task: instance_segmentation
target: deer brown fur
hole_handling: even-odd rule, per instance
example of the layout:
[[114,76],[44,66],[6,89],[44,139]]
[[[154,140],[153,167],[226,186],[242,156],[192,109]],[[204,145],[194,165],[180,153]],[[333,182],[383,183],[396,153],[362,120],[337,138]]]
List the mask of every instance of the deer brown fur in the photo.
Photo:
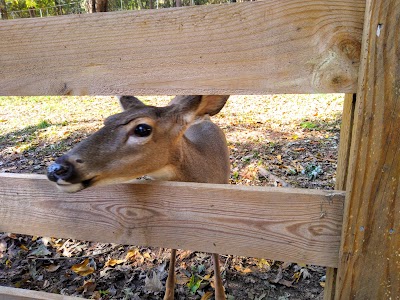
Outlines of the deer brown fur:
[[[229,96],[177,96],[166,107],[156,107],[146,105],[133,96],[120,96],[120,103],[124,111],[106,119],[103,127],[71,150],[59,158],[48,169],[48,178],[56,183],[60,189],[66,192],[76,192],[85,188],[93,186],[127,182],[136,178],[146,175],[152,179],[162,180],[227,184],[229,179],[230,168],[229,156],[225,136],[221,129],[211,121],[209,117],[218,113],[223,107]],[[166,285],[165,300],[174,299],[174,263],[176,251],[172,250],[170,270]],[[219,267],[217,254],[212,254],[216,282],[215,287],[217,300],[225,299]]]

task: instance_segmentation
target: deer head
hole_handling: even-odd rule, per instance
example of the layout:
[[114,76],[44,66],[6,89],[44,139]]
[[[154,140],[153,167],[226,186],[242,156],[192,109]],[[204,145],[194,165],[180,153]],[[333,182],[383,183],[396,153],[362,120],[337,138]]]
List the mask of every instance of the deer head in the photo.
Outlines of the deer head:
[[[158,172],[168,166],[181,160],[183,137],[186,129],[197,120],[207,115],[214,115],[221,110],[229,96],[178,96],[173,99],[168,106],[162,107],[149,106],[132,96],[120,96],[120,103],[124,111],[109,117],[105,120],[103,127],[88,138],[80,143],[67,153],[57,159],[55,163],[49,166],[47,175],[50,180],[56,182],[58,187],[64,192],[75,192],[91,186],[126,182],[141,176]],[[171,180],[175,178],[164,178]]]

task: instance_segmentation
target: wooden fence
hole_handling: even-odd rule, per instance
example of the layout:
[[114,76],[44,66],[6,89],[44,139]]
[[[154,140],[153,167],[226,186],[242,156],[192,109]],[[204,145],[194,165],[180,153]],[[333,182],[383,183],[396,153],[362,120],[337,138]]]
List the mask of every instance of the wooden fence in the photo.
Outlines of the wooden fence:
[[[400,295],[400,197],[399,192],[400,158],[399,151],[400,129],[400,2],[396,0],[267,0],[255,2],[134,12],[122,12],[0,22],[0,95],[62,95],[173,94],[199,93],[206,94],[245,94],[346,92],[340,144],[336,188],[347,192],[233,186],[187,183],[144,183],[92,189],[71,195],[60,194],[43,176],[6,174],[0,175],[0,231],[111,242],[128,243],[244,255],[329,266],[324,299],[398,299]],[[23,290],[0,287],[0,299],[71,299],[67,297],[37,292],[28,295]],[[196,209],[198,201],[203,209]],[[22,214],[25,222],[18,221]]]

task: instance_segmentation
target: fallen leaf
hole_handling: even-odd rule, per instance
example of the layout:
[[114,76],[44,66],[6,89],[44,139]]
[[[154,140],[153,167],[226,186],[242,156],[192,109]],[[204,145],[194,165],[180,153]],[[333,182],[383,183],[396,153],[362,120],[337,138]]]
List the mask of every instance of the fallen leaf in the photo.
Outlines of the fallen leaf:
[[192,254],[192,251],[190,250],[186,250],[181,252],[177,255],[179,255],[179,259],[182,260],[186,259],[188,257]]
[[209,281],[211,276],[211,274],[207,274],[203,277],[201,278],[204,280],[205,280]]
[[11,268],[12,264],[11,260],[7,259],[5,264],[7,264],[5,265],[9,268]]
[[269,260],[264,259],[260,259],[257,264],[260,269],[267,269],[265,270],[269,271],[271,266],[269,262],[267,261]]
[[290,267],[292,264],[291,262],[283,262],[281,266],[282,269],[286,269]]
[[245,274],[253,272],[252,271],[252,270],[248,268],[244,268],[240,265],[237,265],[233,267],[235,268],[235,269],[240,272]]
[[52,264],[50,265],[45,267],[45,269],[49,272],[53,272],[57,271],[60,267],[60,265],[56,265]]
[[207,300],[211,299],[212,295],[213,297],[213,292],[209,291],[205,293],[204,293],[202,297],[201,296],[201,300]]
[[278,273],[279,274],[277,274],[275,279],[271,280],[272,283],[278,283],[283,277],[282,267],[280,266],[279,265]]
[[283,279],[280,279],[278,283],[287,287],[292,287],[292,283],[294,282]]
[[254,300],[263,300],[267,295],[268,294],[264,293],[259,296],[254,298]]
[[85,295],[89,295],[93,294],[94,291],[96,287],[96,283],[92,280],[88,280],[90,281],[84,281],[84,283],[81,287],[77,288],[78,293],[79,292],[81,292]]
[[125,260],[128,261],[134,262],[140,265],[142,265],[143,264],[145,259],[143,255],[139,252],[139,249],[135,248],[128,250],[128,251],[126,255]]
[[140,255],[141,256],[138,249],[136,248],[132,249],[128,250],[128,251],[125,257],[125,260],[133,260],[137,257],[136,256]]
[[307,269],[308,268],[302,268],[300,271],[301,277],[304,279],[311,278],[311,275]]
[[102,299],[102,296],[100,292],[98,291],[94,291],[91,297],[91,299],[99,300]]
[[47,245],[51,242],[51,238],[47,237],[43,237],[42,236],[41,241],[45,246],[49,246]]
[[0,242],[0,259],[3,258],[4,254],[5,250],[6,252],[7,247],[7,243],[3,240],[1,241]]
[[319,283],[321,287],[325,287],[325,282],[319,282]]
[[74,265],[71,268],[71,270],[81,276],[86,276],[91,274],[94,272],[94,268],[89,265],[89,260],[87,257],[82,263]]
[[25,251],[29,251],[29,249],[24,245],[22,244],[18,247],[21,249]]
[[176,274],[176,284],[180,285],[184,285],[188,283],[190,280],[190,278],[184,274],[180,273]]
[[50,255],[51,253],[44,244],[40,244],[38,247],[29,253],[30,256],[43,256]]
[[147,292],[158,293],[156,292],[161,292],[163,289],[163,285],[160,279],[156,273],[156,272],[153,271],[152,273],[152,277],[151,278],[146,275],[145,282],[145,289]]
[[105,267],[104,269],[100,270],[99,277],[101,278],[108,275],[107,272],[113,269],[110,267]]
[[112,267],[116,265],[117,265],[121,264],[126,261],[124,260],[111,259],[109,260],[105,263],[105,267],[111,266]]
[[50,282],[47,280],[45,280],[43,284],[42,289],[44,289],[50,286]]

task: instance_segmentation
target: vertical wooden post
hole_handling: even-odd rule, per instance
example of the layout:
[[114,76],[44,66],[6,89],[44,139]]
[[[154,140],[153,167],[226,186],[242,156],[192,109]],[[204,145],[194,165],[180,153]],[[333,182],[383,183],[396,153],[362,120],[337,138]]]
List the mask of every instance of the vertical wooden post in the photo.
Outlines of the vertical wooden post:
[[350,157],[349,172],[346,187],[347,191],[340,258],[336,287],[335,299],[399,299],[400,293],[400,96],[400,0],[367,0],[358,90]]
[[[356,100],[356,94],[345,94],[342,118],[342,122],[341,126],[339,147],[338,160],[338,164],[337,168],[336,177],[335,190],[346,190],[346,182],[348,171],[350,150],[354,120],[354,112]],[[325,285],[324,292],[324,300],[333,300],[335,293],[336,282],[337,268],[327,268]]]

